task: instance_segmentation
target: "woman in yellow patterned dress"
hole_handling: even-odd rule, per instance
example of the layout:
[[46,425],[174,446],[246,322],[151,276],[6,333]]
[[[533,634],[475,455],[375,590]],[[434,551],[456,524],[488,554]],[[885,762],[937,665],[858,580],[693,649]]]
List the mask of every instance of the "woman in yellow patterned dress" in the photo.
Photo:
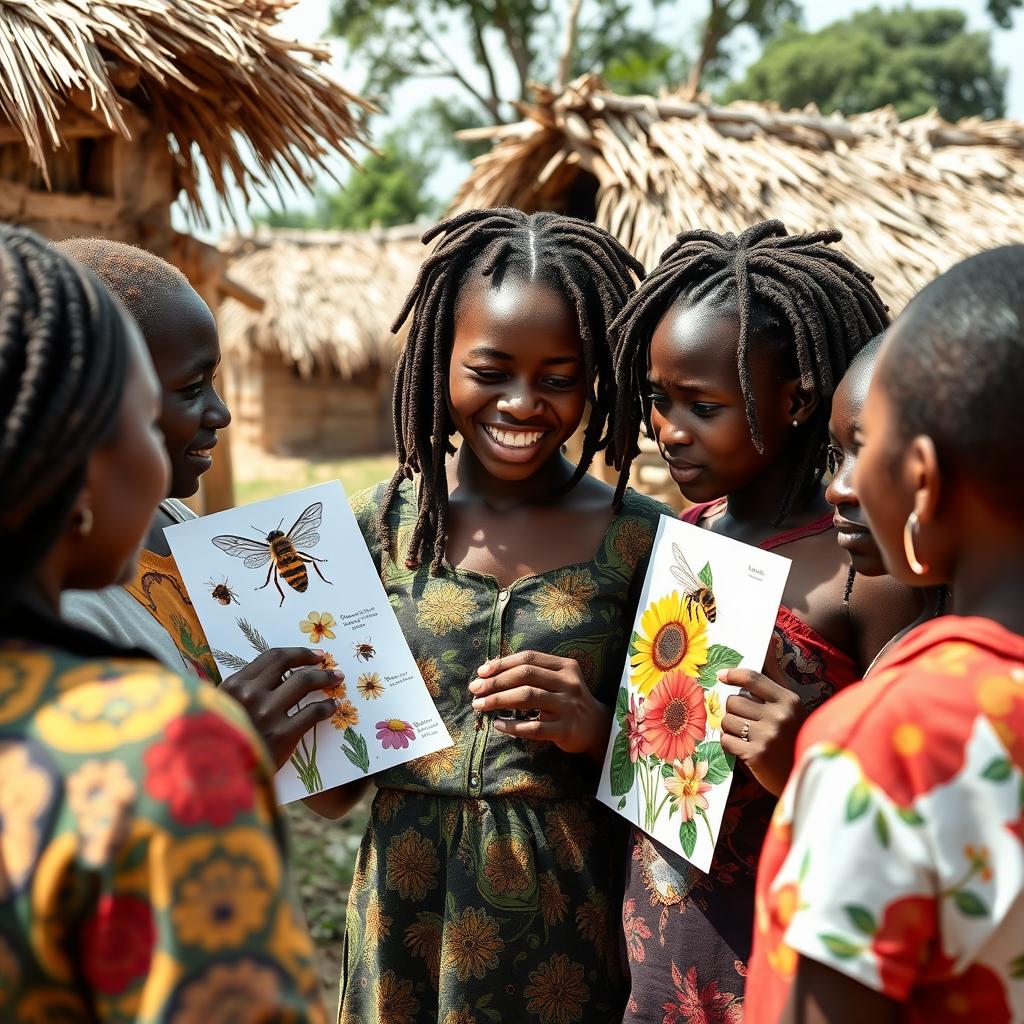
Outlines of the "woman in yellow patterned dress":
[[156,422],[159,405],[155,375],[136,329],[94,277],[26,230],[0,226],[0,547],[5,565],[0,580],[0,1021],[202,1022],[323,1019],[303,920],[288,901],[284,854],[265,754],[238,706],[212,689],[165,670],[141,652],[123,650],[58,619],[59,598],[64,587],[102,587],[134,573],[136,550],[168,482],[166,458]]
[[[641,269],[607,233],[572,218],[498,210],[463,213],[426,234],[443,238],[427,261],[398,321],[413,312],[409,340],[397,373],[396,404],[399,468],[391,482],[353,497],[353,506],[403,630],[454,741],[453,746],[377,776],[378,791],[357,862],[347,921],[340,1016],[346,1022],[469,1024],[490,1021],[554,1023],[618,1021],[624,1003],[615,910],[621,898],[616,818],[593,799],[644,564],[663,505],[585,474],[594,455],[608,445],[608,416],[614,373],[605,333]],[[308,801],[329,817],[344,813],[361,790],[354,784]],[[377,722],[381,743],[396,736],[415,747],[417,722]],[[589,411],[581,462],[575,467],[560,451]],[[457,431],[463,441],[450,459],[448,438]],[[619,463],[624,445],[617,439],[608,456]]]

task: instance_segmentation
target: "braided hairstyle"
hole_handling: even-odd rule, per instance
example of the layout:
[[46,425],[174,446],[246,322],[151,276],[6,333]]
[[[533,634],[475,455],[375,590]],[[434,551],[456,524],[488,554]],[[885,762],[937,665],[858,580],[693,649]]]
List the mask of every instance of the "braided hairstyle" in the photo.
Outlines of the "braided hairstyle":
[[431,255],[427,257],[391,329],[396,334],[411,317],[407,343],[397,366],[394,393],[394,424],[398,465],[382,501],[377,526],[383,544],[387,544],[387,516],[402,480],[419,475],[418,514],[405,561],[410,569],[431,558],[431,573],[440,573],[446,549],[448,498],[445,457],[455,450],[448,439],[454,431],[447,405],[449,364],[461,294],[472,276],[483,285],[499,287],[508,274],[540,282],[560,292],[578,319],[590,411],[581,459],[566,490],[583,477],[596,454],[607,446],[609,436],[606,430],[614,400],[613,362],[607,334],[612,321],[635,286],[631,273],[642,279],[644,267],[612,236],[589,222],[551,213],[526,214],[511,208],[466,211],[440,222],[421,237],[424,244],[440,239]]
[[738,235],[699,230],[682,232],[664,252],[658,266],[626,304],[613,325],[617,398],[609,457],[620,473],[619,494],[624,489],[629,466],[638,451],[639,426],[645,423],[651,435],[651,401],[647,384],[649,346],[656,326],[679,299],[693,305],[710,298],[726,314],[736,313],[739,323],[738,368],[751,437],[759,452],[764,450],[750,370],[750,344],[759,339],[777,347],[804,388],[818,395],[819,405],[803,430],[804,448],[777,515],[777,524],[783,522],[799,499],[819,484],[825,467],[830,396],[853,356],[888,324],[887,308],[872,284],[873,277],[831,245],[843,236],[834,228],[805,235],[788,235],[781,221],[769,220],[754,225]]
[[0,590],[0,602],[9,601],[16,586],[31,574],[59,535],[82,485],[89,455],[115,429],[127,373],[128,320],[93,274],[47,246],[45,239],[24,228],[0,224],[0,547],[16,555],[7,561]]

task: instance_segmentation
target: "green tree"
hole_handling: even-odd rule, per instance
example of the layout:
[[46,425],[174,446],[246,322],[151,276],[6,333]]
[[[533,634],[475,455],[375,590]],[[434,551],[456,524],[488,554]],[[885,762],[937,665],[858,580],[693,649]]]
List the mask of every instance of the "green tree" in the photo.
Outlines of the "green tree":
[[363,229],[376,225],[384,227],[410,223],[422,216],[432,217],[437,214],[436,203],[425,193],[425,185],[431,171],[427,155],[414,150],[396,134],[390,134],[378,144],[379,155],[374,153],[357,169],[353,169],[343,189],[319,193],[314,212],[289,210],[269,212],[256,218],[256,222],[271,227]]
[[[1006,74],[994,65],[989,31],[967,31],[965,14],[953,9],[914,9],[906,7],[890,11],[874,8],[811,33],[790,26],[770,42],[743,78],[726,88],[723,99],[774,100],[784,107],[799,107],[812,102],[826,113],[838,110],[850,114],[892,103],[902,118],[915,116],[934,106],[950,121],[967,116],[999,117],[1004,114]],[[1009,17],[1008,8],[1019,1],[1001,3],[992,15]]]

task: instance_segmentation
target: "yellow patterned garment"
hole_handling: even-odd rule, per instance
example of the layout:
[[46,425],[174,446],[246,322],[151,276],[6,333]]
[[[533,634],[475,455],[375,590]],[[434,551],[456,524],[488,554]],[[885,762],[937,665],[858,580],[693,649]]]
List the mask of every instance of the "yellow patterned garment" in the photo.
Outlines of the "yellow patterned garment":
[[0,641],[0,1020],[23,1022],[163,1022],[203,1024],[232,1021],[323,1021],[306,925],[288,897],[283,833],[272,791],[271,768],[241,709],[213,688],[166,671],[150,661],[84,657],[38,645]]

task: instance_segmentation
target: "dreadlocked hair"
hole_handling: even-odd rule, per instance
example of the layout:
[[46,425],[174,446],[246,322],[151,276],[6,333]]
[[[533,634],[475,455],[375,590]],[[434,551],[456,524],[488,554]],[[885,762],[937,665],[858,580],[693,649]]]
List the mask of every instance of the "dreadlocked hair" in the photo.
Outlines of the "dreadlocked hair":
[[386,490],[376,523],[383,545],[387,544],[388,514],[402,480],[419,476],[418,513],[404,564],[412,569],[430,557],[432,574],[440,574],[444,561],[447,537],[448,493],[445,458],[455,450],[449,439],[454,430],[447,407],[449,365],[460,295],[472,276],[490,287],[499,287],[508,274],[548,285],[562,294],[577,317],[588,390],[589,413],[581,459],[566,490],[583,478],[595,455],[609,444],[607,428],[614,401],[614,370],[607,333],[614,318],[636,286],[630,273],[641,279],[644,267],[608,233],[588,222],[552,213],[527,214],[510,208],[465,211],[441,222],[421,236],[424,244],[440,239],[421,267],[413,286],[391,328],[395,334],[411,318],[407,341],[396,370],[393,413],[398,466]]
[[788,516],[797,500],[819,484],[824,470],[831,396],[853,356],[888,324],[888,309],[872,285],[873,277],[840,251],[829,246],[843,236],[834,228],[805,235],[788,235],[782,221],[768,220],[754,225],[738,235],[699,230],[682,232],[661,256],[660,262],[625,305],[613,325],[617,405],[612,418],[614,430],[609,447],[609,462],[621,471],[617,494],[625,489],[631,460],[636,456],[642,423],[653,437],[650,420],[652,403],[647,384],[649,343],[659,322],[680,298],[692,305],[709,298],[729,313],[735,312],[739,322],[738,366],[747,419],[755,447],[763,452],[763,440],[755,403],[750,366],[750,344],[757,338],[779,345],[803,388],[818,395],[819,405],[802,431],[804,445],[797,470],[792,476],[776,520],[777,526]]
[[24,228],[0,224],[0,546],[18,554],[10,563],[0,586],[0,603],[10,599],[14,587],[34,569],[61,531],[82,483],[89,455],[114,429],[122,398],[127,366],[127,318],[92,273],[50,248],[43,238]]

